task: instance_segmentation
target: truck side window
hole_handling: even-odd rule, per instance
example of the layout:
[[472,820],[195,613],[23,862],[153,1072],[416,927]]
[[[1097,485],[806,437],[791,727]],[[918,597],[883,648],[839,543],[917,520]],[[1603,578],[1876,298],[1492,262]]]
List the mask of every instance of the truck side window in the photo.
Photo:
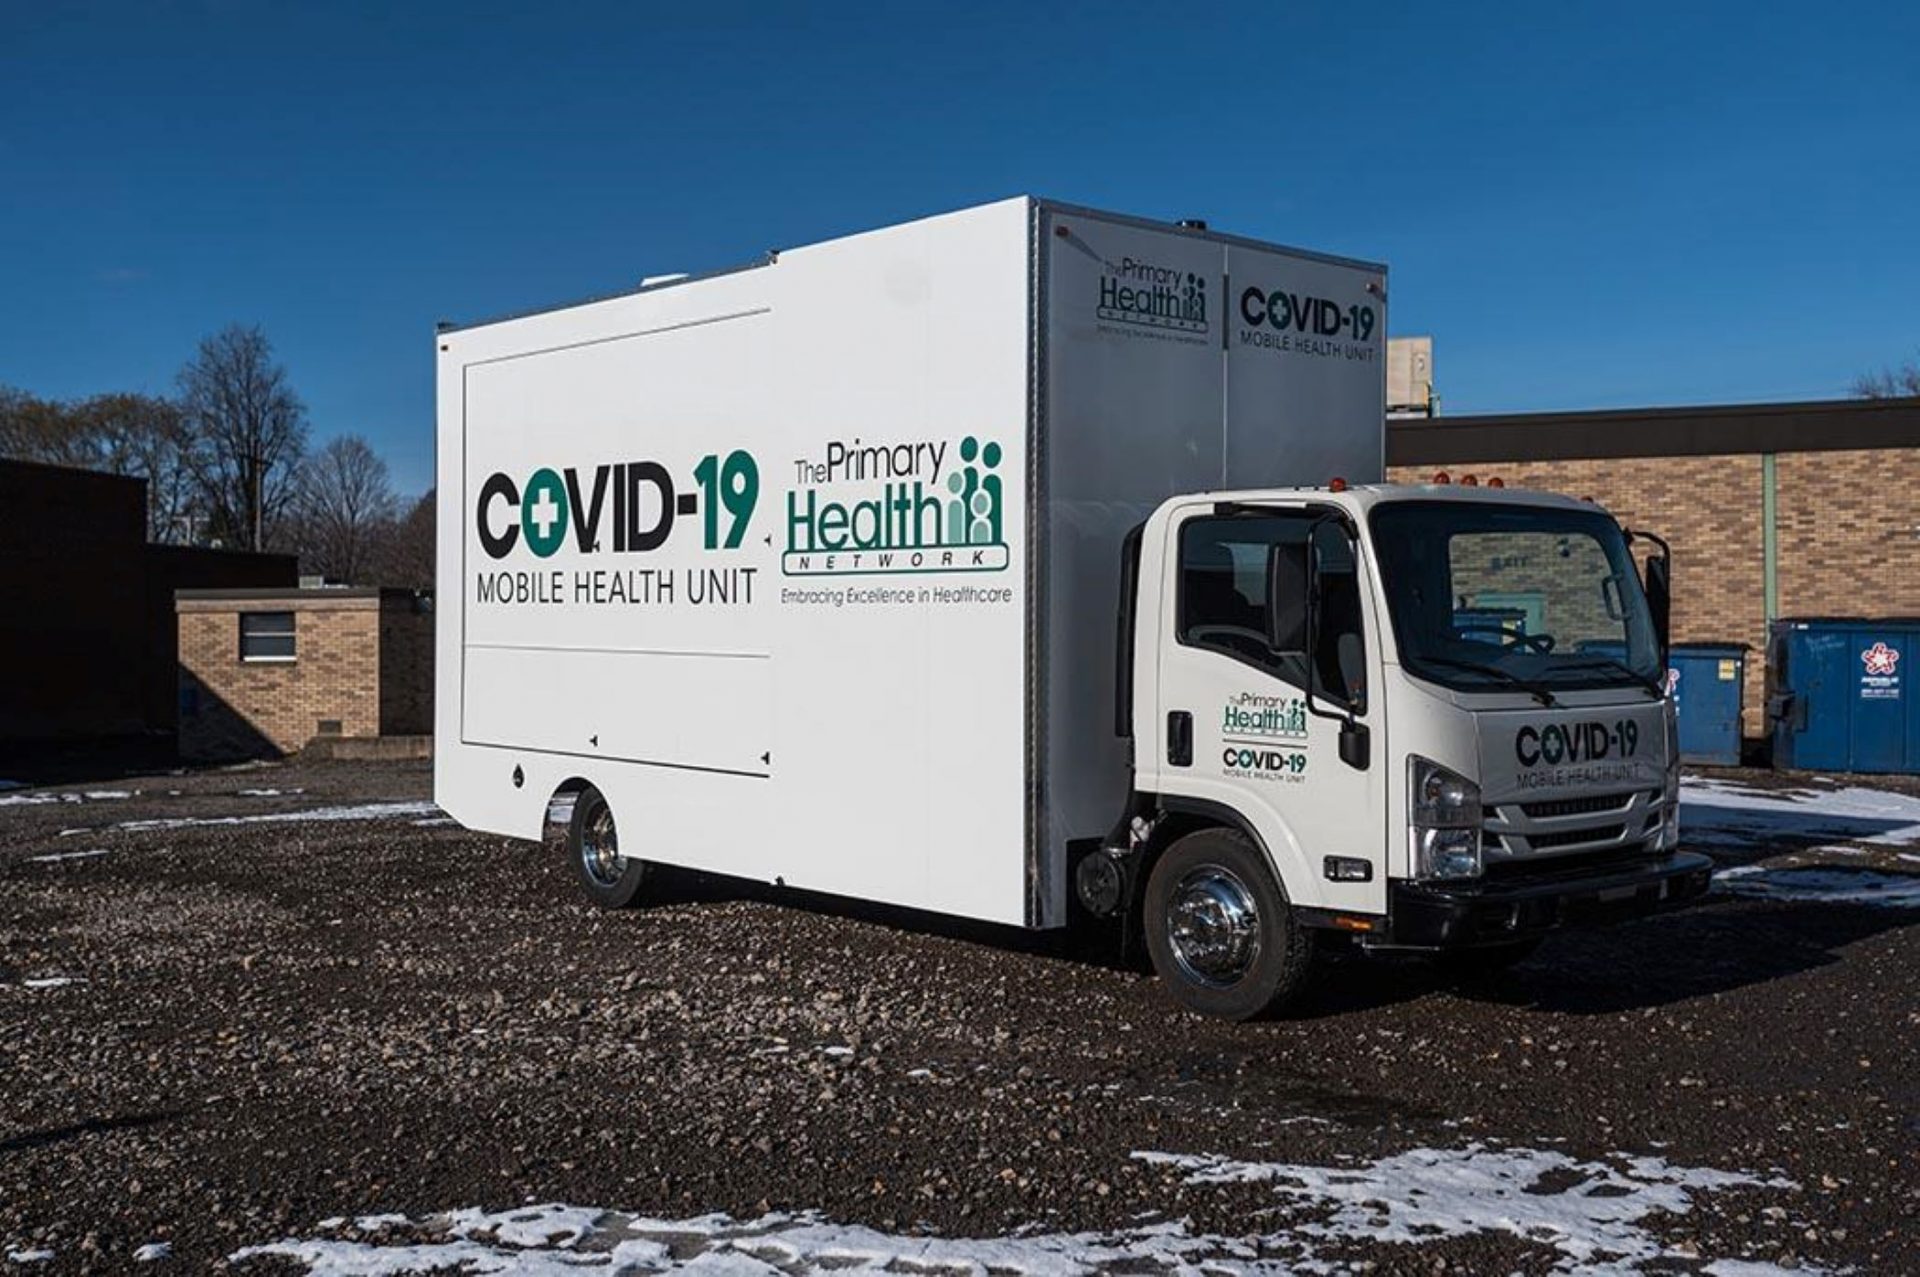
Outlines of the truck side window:
[[[1318,516],[1304,511],[1297,515],[1203,517],[1190,520],[1181,529],[1177,609],[1179,642],[1240,660],[1304,689],[1307,675],[1303,651],[1276,651],[1269,646],[1265,615],[1268,554],[1276,544],[1306,559],[1307,540]],[[1364,690],[1343,687],[1334,637],[1343,632],[1361,633],[1359,599],[1350,551],[1338,562],[1329,553],[1329,543],[1345,539],[1325,532],[1321,536],[1322,636],[1316,647],[1315,695],[1343,704],[1359,700]],[[1306,605],[1303,566],[1301,594],[1281,601],[1281,633],[1303,634]]]

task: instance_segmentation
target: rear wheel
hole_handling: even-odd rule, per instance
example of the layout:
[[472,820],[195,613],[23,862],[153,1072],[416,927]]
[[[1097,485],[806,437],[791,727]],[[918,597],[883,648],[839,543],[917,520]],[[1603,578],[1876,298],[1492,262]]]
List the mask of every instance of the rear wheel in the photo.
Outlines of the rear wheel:
[[1311,978],[1316,948],[1312,933],[1300,926],[1259,850],[1239,831],[1215,827],[1190,834],[1173,844],[1154,866],[1143,903],[1145,937],[1154,966],[1173,998],[1187,1009],[1210,1016],[1243,1020],[1278,1011],[1299,995]]
[[591,900],[605,908],[626,908],[635,904],[645,880],[645,863],[621,852],[617,826],[610,806],[598,789],[589,786],[578,795],[568,829],[567,850],[582,886]]

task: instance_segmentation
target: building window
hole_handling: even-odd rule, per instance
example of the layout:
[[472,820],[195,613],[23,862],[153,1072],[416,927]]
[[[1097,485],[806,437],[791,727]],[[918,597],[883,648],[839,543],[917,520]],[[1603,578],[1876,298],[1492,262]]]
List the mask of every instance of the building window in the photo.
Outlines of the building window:
[[296,659],[294,612],[249,612],[240,614],[240,659],[249,662],[290,662]]

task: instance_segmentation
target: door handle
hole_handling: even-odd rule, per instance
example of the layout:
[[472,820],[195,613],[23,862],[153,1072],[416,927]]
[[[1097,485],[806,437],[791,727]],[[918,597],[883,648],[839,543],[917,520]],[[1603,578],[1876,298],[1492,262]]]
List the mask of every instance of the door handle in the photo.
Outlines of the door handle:
[[1177,710],[1168,712],[1167,723],[1167,761],[1171,766],[1187,767],[1193,763],[1193,723],[1191,712]]

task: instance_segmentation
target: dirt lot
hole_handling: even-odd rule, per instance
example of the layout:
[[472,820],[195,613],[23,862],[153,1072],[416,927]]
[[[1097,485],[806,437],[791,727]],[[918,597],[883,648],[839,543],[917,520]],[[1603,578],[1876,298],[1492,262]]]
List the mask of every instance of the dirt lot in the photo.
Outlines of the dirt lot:
[[[1568,934],[1495,983],[1453,989],[1421,963],[1343,962],[1300,1019],[1245,1027],[1198,1021],[1171,1009],[1145,975],[1027,936],[869,911],[681,875],[649,909],[609,915],[585,907],[558,852],[469,833],[434,819],[425,765],[311,764],[0,793],[0,1272],[149,1271],[137,1253],[182,1270],[381,1272],[466,1261],[477,1271],[654,1271],[680,1260],[707,1271],[797,1271],[865,1264],[992,1271],[1161,1270],[1185,1261],[1225,1272],[1312,1263],[1382,1272],[1747,1271],[1729,1262],[1890,1273],[1920,1272],[1920,913],[1858,891],[1777,892],[1757,873],[1691,911],[1611,931]],[[1782,852],[1850,874],[1920,872],[1896,820],[1775,802],[1743,817],[1738,778],[1720,778],[1711,849],[1731,865]],[[501,1217],[448,1213],[552,1202],[592,1208]]]

